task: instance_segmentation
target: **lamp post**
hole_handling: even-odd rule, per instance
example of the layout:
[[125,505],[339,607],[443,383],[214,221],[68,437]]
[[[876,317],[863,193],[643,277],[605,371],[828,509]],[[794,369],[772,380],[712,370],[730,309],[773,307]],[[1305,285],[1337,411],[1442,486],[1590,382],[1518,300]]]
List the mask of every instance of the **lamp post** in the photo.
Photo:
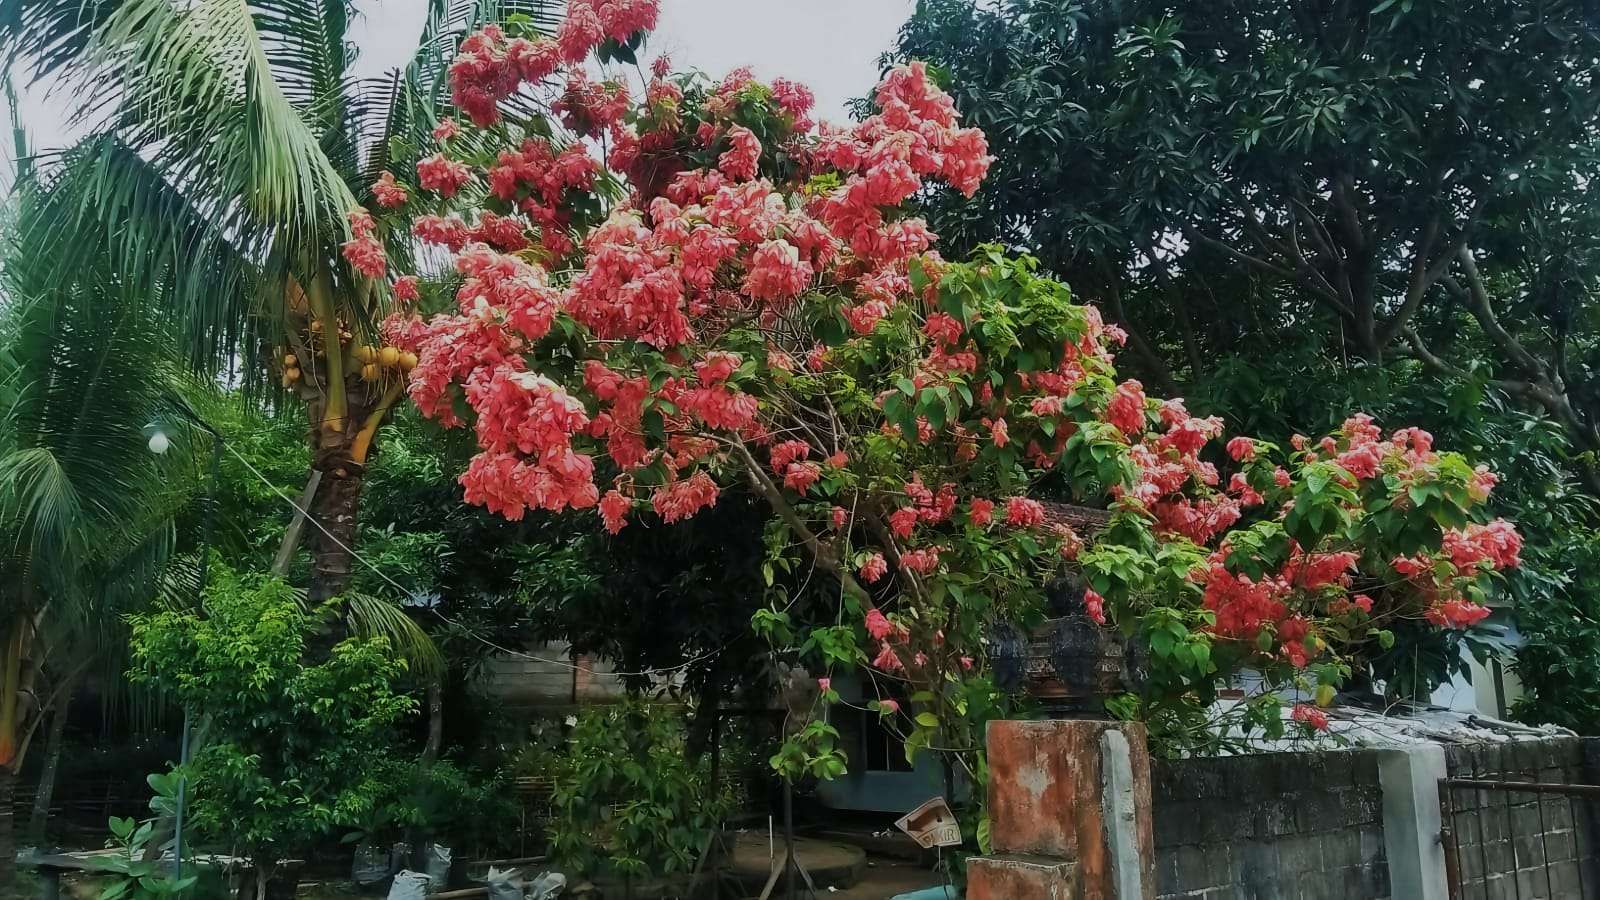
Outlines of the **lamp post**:
[[[209,549],[213,531],[217,490],[224,440],[221,434],[179,398],[172,406],[180,416],[212,437],[208,476],[203,497],[197,579],[196,605],[202,602],[208,579]],[[174,880],[182,879],[186,799],[186,773],[182,770],[189,762],[191,723],[191,711],[185,708],[180,749],[180,769],[175,809]],[[172,443],[163,423],[158,420],[146,426],[147,448],[156,455],[165,455]]]

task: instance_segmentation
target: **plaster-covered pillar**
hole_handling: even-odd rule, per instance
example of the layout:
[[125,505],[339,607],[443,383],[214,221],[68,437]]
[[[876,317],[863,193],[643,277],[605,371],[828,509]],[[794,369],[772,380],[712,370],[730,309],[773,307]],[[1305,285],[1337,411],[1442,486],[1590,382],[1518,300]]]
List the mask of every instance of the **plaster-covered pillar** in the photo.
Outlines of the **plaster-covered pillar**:
[[1137,723],[1067,720],[995,721],[988,725],[989,805],[992,855],[969,860],[968,899],[974,900],[1153,900],[1155,893],[1153,832],[1151,823],[1150,766],[1144,727]]
[[1444,748],[1436,744],[1422,744],[1379,750],[1379,773],[1382,792],[1384,833],[1393,896],[1429,900],[1447,900],[1449,893],[1445,855],[1440,838],[1442,823],[1439,781],[1449,775]]

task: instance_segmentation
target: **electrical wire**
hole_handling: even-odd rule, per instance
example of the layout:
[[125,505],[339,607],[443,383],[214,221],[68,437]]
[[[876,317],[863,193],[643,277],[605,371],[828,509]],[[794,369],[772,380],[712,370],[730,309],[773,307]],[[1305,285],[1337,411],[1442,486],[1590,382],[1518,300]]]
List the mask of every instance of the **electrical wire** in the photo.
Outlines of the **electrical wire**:
[[487,647],[506,655],[594,675],[610,675],[616,677],[648,677],[671,674],[721,654],[728,647],[728,643],[672,666],[635,672],[601,671],[560,660],[546,658],[508,648],[492,641],[439,611],[432,602],[400,584],[375,564],[363,557],[326,528],[318,519],[264,476],[249,460],[224,440],[223,446],[259,480],[336,545],[418,606],[426,609],[441,620]]

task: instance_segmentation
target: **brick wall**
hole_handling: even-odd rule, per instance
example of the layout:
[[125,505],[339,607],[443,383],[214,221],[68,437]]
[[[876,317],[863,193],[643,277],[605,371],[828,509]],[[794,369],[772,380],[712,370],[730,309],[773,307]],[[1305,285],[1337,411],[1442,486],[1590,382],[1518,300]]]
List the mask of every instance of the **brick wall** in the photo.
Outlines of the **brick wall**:
[[[1596,801],[1566,796],[1457,788],[1449,791],[1450,826],[1457,849],[1462,900],[1479,900],[1600,897],[1600,867],[1597,863]],[[1504,744],[1447,745],[1446,759],[1450,778],[1600,784],[1600,743],[1572,738],[1551,739]]]
[[1390,895],[1376,754],[1369,751],[1331,751],[1311,753],[1280,753],[1221,758],[1154,762],[1152,786],[1158,894],[1162,900],[1265,900],[1272,898],[1386,900]]

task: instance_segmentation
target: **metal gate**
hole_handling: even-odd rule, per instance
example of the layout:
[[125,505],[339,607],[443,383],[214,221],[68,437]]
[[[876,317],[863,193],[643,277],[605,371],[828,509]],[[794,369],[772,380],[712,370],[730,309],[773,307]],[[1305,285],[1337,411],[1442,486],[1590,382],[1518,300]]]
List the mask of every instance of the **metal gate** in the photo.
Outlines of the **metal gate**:
[[1600,874],[1596,828],[1600,785],[1469,778],[1449,778],[1440,780],[1441,833],[1451,900],[1600,900]]

